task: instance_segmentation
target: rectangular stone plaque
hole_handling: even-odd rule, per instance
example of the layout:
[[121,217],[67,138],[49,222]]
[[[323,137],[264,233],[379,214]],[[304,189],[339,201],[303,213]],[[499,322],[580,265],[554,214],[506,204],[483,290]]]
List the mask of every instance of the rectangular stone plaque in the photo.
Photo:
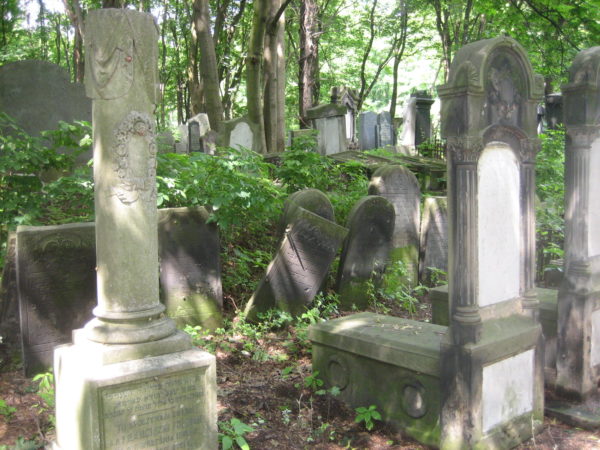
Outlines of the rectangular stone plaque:
[[534,350],[532,349],[489,365],[483,368],[482,409],[483,431],[487,432],[496,426],[508,421],[533,410],[534,368]]
[[425,199],[424,206],[423,218],[421,222],[421,230],[420,237],[421,241],[420,248],[419,274],[421,282],[428,282],[431,278],[431,272],[429,268],[435,268],[447,272],[448,268],[448,214],[446,197],[430,197]]

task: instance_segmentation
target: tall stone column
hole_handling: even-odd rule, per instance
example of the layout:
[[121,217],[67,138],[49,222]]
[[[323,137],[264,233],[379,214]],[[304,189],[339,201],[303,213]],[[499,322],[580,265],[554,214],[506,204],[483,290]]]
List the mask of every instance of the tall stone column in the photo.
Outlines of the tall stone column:
[[176,330],[174,322],[163,314],[165,309],[159,300],[158,245],[156,195],[156,150],[153,112],[157,94],[157,31],[152,15],[125,9],[104,9],[89,12],[86,22],[86,92],[93,100],[93,123],[98,305],[94,311],[95,318],[82,329],[73,331],[73,344],[55,349],[57,449],[88,450],[134,448],[216,448],[216,376],[214,356],[193,347],[188,335]]

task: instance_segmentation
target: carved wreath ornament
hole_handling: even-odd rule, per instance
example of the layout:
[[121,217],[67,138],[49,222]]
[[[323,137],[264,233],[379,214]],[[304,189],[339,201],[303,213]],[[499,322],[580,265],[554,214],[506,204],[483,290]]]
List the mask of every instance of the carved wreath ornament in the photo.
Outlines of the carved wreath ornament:
[[[156,158],[157,150],[155,142],[155,133],[153,120],[148,114],[131,111],[120,124],[115,133],[115,143],[114,154],[116,155],[115,168],[118,178],[118,182],[113,192],[123,204],[131,204],[139,200],[154,203],[156,198]],[[132,138],[142,138],[144,145],[132,145]]]

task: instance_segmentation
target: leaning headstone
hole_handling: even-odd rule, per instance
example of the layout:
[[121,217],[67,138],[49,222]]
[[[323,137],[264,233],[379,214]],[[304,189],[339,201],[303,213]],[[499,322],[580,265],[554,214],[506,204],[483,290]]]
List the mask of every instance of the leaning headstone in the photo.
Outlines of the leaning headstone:
[[296,214],[301,208],[332,222],[335,222],[333,206],[327,196],[320,190],[311,188],[307,188],[296,192],[290,195],[285,201],[283,213],[281,217],[278,229],[278,234],[282,236],[287,228],[292,225]]
[[337,277],[336,289],[339,295],[341,306],[348,310],[354,307],[361,309],[368,306],[368,290],[373,286],[379,285],[385,269],[392,244],[393,233],[395,218],[394,207],[389,201],[380,196],[367,196],[358,201],[351,210],[347,223],[348,233],[342,249]]
[[219,252],[220,248],[219,234],[215,223],[208,223],[209,213],[204,207],[195,208],[175,208],[159,210],[158,226],[161,292],[162,301],[166,306],[166,313],[181,327],[188,325],[199,325],[212,331],[222,325],[222,290]]
[[394,206],[395,214],[393,245],[390,255],[390,263],[395,264],[402,261],[407,271],[407,282],[415,284],[418,279],[419,240],[420,218],[420,191],[418,181],[411,171],[401,165],[385,165],[376,170],[372,176],[368,191],[370,195],[379,195],[384,197]]
[[310,119],[312,128],[318,130],[317,149],[318,153],[325,155],[336,154],[347,150],[346,127],[346,117],[347,110],[345,106],[334,104],[324,104],[308,109],[306,113],[307,118]]
[[46,371],[52,366],[54,346],[70,341],[71,331],[82,326],[92,317],[92,309],[96,306],[95,245],[95,229],[93,223],[41,227],[21,226],[17,227],[16,248],[16,264],[23,359],[23,365],[26,376],[32,376],[37,373]]
[[387,110],[378,114],[377,119],[377,131],[376,135],[377,143],[377,148],[384,148],[389,147],[394,145],[394,133],[393,129],[391,115]]
[[[33,136],[40,136],[41,131],[57,129],[60,121],[68,122],[79,121],[92,121],[92,108],[91,101],[85,95],[83,85],[76,83],[71,83],[66,69],[46,61],[27,60],[3,64],[0,68],[0,111],[9,114],[23,130]],[[91,151],[77,156],[77,163],[86,164],[92,156]]]
[[445,275],[440,278],[441,273],[433,274],[432,269],[436,269],[445,273],[448,271],[448,235],[447,231],[448,223],[448,217],[446,197],[427,197],[424,201],[420,235],[419,279],[425,284],[430,284],[434,281],[446,281]]
[[294,215],[294,221],[285,234],[276,255],[266,270],[266,274],[248,303],[245,312],[248,320],[257,320],[258,314],[276,308],[296,316],[300,315],[312,301],[319,290],[337,253],[347,232],[345,228],[341,227],[334,223],[304,209],[299,209]]
[[366,112],[361,112],[359,115],[359,145],[361,150],[368,150],[373,149],[377,147],[377,139],[376,135],[377,119],[377,114],[371,110]]
[[157,214],[156,203],[156,153],[153,111],[157,98],[157,31],[152,15],[126,9],[102,9],[88,12],[86,20],[86,91],[93,98],[94,162],[96,236],[97,302],[93,318],[84,328],[73,332],[73,344],[57,348],[55,352],[56,404],[56,448],[75,450],[91,450],[113,448],[217,448],[216,405],[216,372],[214,356],[195,348],[186,334],[177,330],[174,322],[164,315],[165,307],[159,303]]

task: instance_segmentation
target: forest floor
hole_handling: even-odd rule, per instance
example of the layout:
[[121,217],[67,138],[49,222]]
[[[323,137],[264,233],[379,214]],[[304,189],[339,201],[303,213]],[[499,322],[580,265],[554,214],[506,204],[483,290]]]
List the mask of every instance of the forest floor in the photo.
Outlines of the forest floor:
[[[301,344],[303,338],[295,335],[295,328],[260,334],[250,346],[248,337],[233,333],[212,342],[210,349],[217,357],[218,409],[220,429],[234,417],[253,429],[243,434],[251,449],[423,449],[427,448],[377,421],[371,431],[366,431],[364,423],[355,423],[356,413],[331,394],[320,394],[310,384],[312,372],[309,347]],[[36,394],[38,383],[23,376],[15,357],[7,358],[12,350],[4,343],[2,361],[11,361],[0,369],[0,399],[4,400],[5,405],[0,404],[0,449],[40,449],[54,439],[53,410]],[[593,432],[571,427],[546,417],[544,431],[522,445],[518,449],[600,449],[600,430]],[[429,312],[424,308],[418,315],[425,316]],[[210,337],[203,343],[210,343]]]

